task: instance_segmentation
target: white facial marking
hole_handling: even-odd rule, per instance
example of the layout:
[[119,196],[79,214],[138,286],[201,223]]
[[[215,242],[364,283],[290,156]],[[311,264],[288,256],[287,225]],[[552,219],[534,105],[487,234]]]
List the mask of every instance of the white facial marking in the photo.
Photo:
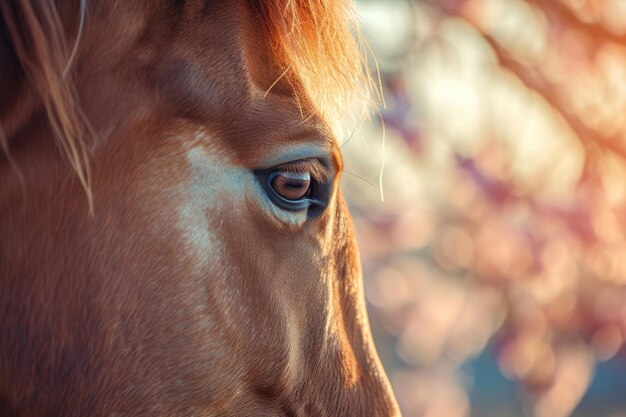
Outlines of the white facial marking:
[[235,216],[240,214],[240,210],[243,206],[247,188],[254,180],[252,173],[245,169],[233,167],[226,158],[222,157],[216,152],[211,152],[211,147],[199,145],[188,150],[186,154],[191,173],[186,189],[183,194],[184,202],[180,205],[179,216],[179,223],[187,243],[201,261],[203,266],[218,263],[221,251],[220,242],[217,231],[223,229],[224,215]]

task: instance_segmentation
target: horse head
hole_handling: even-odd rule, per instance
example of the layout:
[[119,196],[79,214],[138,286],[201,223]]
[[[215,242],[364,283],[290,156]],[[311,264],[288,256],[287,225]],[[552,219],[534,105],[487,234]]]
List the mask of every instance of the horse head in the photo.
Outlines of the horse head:
[[397,416],[399,412],[373,344],[364,304],[359,259],[349,214],[339,189],[342,161],[331,120],[341,110],[338,99],[363,79],[344,1],[291,0],[56,2],[29,0],[9,0],[0,4],[0,123],[3,152],[0,168],[0,414],[20,416],[58,415],[349,416]]

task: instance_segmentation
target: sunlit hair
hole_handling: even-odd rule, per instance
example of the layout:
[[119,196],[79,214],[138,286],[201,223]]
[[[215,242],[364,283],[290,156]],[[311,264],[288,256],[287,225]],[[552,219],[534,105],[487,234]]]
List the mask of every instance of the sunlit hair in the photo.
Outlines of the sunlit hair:
[[[284,73],[292,83],[299,100],[306,101],[337,131],[338,127],[347,125],[362,115],[369,100],[372,84],[369,71],[364,61],[364,48],[350,1],[344,0],[249,0],[257,12],[270,40],[275,59],[283,67]],[[0,11],[24,74],[41,99],[57,142],[66,155],[87,193],[90,208],[92,204],[90,181],[88,151],[84,141],[88,125],[80,110],[72,84],[68,78],[68,69],[71,64],[73,54],[68,46],[61,20],[54,2],[45,0],[17,0],[13,2],[0,1]],[[79,38],[85,14],[86,0],[81,0]],[[310,115],[309,107],[302,106],[304,119]],[[0,128],[0,141],[6,141]]]
[[[11,42],[26,78],[41,99],[51,127],[59,145],[67,156],[86,192],[90,208],[92,204],[88,151],[84,140],[86,123],[77,102],[75,92],[65,73],[71,63],[72,53],[66,42],[63,26],[54,2],[48,1],[17,0],[13,2],[1,1],[0,6],[1,17],[8,31]],[[80,1],[81,29],[84,13],[84,1]],[[0,135],[0,140],[5,140],[4,135]],[[8,149],[6,142],[3,148]]]
[[366,47],[359,31],[355,13],[349,0],[250,0],[257,9],[268,33],[277,62],[283,66],[286,74],[290,74],[298,82],[293,87],[303,96],[310,100],[316,111],[322,115],[334,128],[344,125],[363,115],[370,102],[370,90],[379,91],[372,83],[369,70],[364,59]]

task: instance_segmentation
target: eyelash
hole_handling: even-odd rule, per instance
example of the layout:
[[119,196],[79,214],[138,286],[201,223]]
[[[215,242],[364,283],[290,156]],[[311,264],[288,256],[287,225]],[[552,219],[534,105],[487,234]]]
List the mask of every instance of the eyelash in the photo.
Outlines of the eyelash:
[[282,170],[286,172],[295,173],[309,173],[311,176],[311,180],[320,183],[325,183],[328,179],[327,174],[320,165],[320,164],[311,160],[301,160],[297,161],[291,162],[284,164],[278,165],[271,170],[276,171]]

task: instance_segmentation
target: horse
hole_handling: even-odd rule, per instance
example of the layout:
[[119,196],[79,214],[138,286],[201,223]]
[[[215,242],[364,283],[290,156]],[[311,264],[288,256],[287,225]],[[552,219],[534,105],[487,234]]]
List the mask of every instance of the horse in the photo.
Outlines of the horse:
[[339,188],[342,165],[335,122],[346,114],[348,100],[363,96],[366,77],[352,6],[344,0],[124,0],[4,0],[0,5],[0,267],[0,416],[400,416],[398,407],[374,345],[364,303],[360,263],[350,216]]

